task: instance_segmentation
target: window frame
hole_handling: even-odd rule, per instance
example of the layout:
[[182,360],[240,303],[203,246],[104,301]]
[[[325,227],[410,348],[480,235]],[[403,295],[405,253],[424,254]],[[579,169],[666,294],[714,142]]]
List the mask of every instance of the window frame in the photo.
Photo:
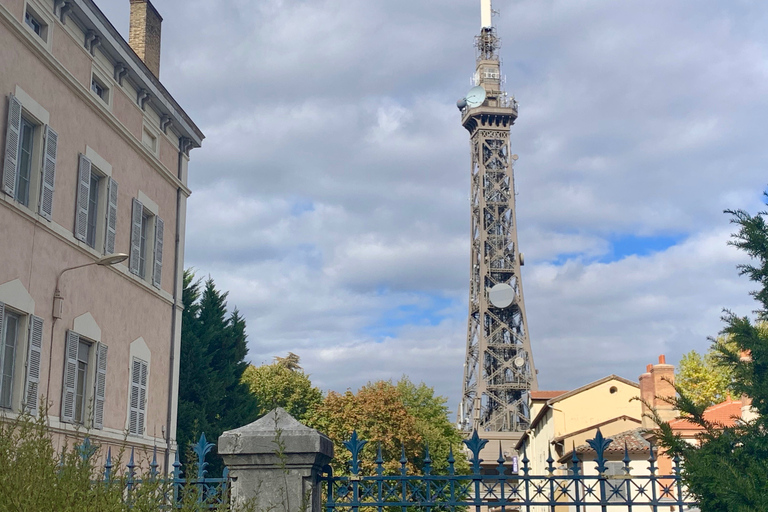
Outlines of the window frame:
[[158,207],[140,191],[139,196],[133,198],[131,217],[131,238],[129,266],[129,271],[143,281],[147,281],[158,289],[162,289],[162,268],[164,241],[164,222],[158,213]]
[[[12,299],[10,303],[0,301],[0,347],[2,351],[0,355],[0,380],[5,373],[6,353],[7,317],[12,316],[16,321],[16,335],[12,357],[9,397],[8,403],[4,402],[0,410],[13,411],[19,411],[25,409],[35,416],[38,412],[39,402],[40,366],[42,354],[43,320],[33,314],[32,310],[28,308],[29,304],[23,304],[25,298],[18,294],[9,296],[5,295],[4,300]],[[4,388],[4,384],[0,383],[0,389]]]
[[[26,315],[17,312],[6,306],[5,310],[0,318],[0,405],[0,409],[10,410],[14,410],[14,396],[18,363],[19,346],[22,342],[20,334],[23,330]],[[8,317],[14,318],[16,323],[15,330],[16,330],[10,370],[10,389],[8,392],[8,404],[4,403],[3,398],[5,391],[5,379],[7,350],[6,346],[7,342]]]
[[[102,357],[107,357],[108,347],[99,341],[92,339],[73,330],[68,330],[66,334],[61,408],[60,421],[89,428],[103,429],[103,414],[106,379],[106,361],[100,361]],[[72,416],[67,416],[67,395],[72,389]],[[73,370],[72,385],[68,387],[69,367],[73,355],[75,363]],[[80,351],[80,346],[88,346],[87,360],[81,362]],[[101,419],[98,418],[99,398],[98,385],[104,386],[101,397]],[[79,408],[78,405],[78,390],[81,386],[83,391]],[[70,343],[76,344],[75,354],[70,353]],[[84,364],[84,370],[82,373],[80,363]],[[100,383],[100,374],[104,374]]]
[[[34,6],[28,1],[25,6],[22,21],[23,25],[33,34],[37,37],[47,46],[51,38],[49,37],[51,24],[51,21],[48,17],[41,14],[39,9]],[[37,30],[30,21],[30,20],[37,25]]]
[[[48,124],[49,117],[48,112],[26,93],[17,86],[15,93],[8,96],[9,108],[8,117],[5,121],[6,138],[2,163],[3,181],[3,192],[17,204],[27,209],[48,221],[52,220],[55,186],[55,181],[58,135]],[[22,155],[25,138],[24,133],[25,124],[31,129],[31,150],[28,154],[27,168],[28,178],[26,197],[22,197],[19,185],[24,164]],[[16,134],[15,156],[9,155],[12,133]],[[11,112],[13,108],[18,108],[18,130],[10,124],[16,122]],[[12,167],[13,177],[6,178],[5,173],[10,162],[14,162]],[[14,190],[9,190],[12,184]]]

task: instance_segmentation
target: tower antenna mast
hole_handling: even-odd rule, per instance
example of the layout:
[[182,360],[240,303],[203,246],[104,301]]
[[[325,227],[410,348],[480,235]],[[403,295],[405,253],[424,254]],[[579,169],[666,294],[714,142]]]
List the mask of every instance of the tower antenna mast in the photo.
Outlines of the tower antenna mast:
[[461,112],[461,123],[470,134],[471,166],[471,233],[469,306],[466,353],[461,400],[458,410],[458,425],[463,431],[497,432],[510,441],[517,440],[530,425],[529,392],[537,389],[537,378],[530,344],[521,276],[521,267],[524,262],[518,243],[513,164],[518,156],[511,153],[509,136],[511,128],[518,116],[518,104],[506,97],[501,76],[499,55],[500,41],[493,26],[491,0],[481,0],[481,30],[475,41],[477,52],[475,86],[457,104]]

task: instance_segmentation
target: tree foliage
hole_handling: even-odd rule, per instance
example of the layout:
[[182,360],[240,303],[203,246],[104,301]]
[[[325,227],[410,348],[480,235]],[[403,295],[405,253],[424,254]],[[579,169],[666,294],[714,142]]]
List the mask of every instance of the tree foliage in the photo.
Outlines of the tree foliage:
[[[660,426],[659,443],[673,454],[684,458],[684,478],[690,490],[699,499],[702,512],[747,512],[768,510],[768,330],[764,323],[754,323],[748,316],[740,317],[727,310],[724,315],[725,327],[722,332],[734,345],[713,343],[716,364],[730,371],[733,376],[732,389],[738,395],[745,395],[751,399],[755,417],[725,428],[707,421],[703,415],[705,406],[697,403],[687,391],[678,387],[679,397],[673,402],[683,416],[704,429],[697,446],[687,443],[674,433],[668,424],[655,417]],[[768,227],[765,222],[768,212],[760,212],[754,216],[740,210],[725,212],[732,215],[732,222],[739,226],[729,243],[746,252],[751,257],[751,263],[738,266],[741,275],[746,275],[760,287],[752,294],[758,302],[757,321],[768,321]]]
[[299,356],[290,352],[285,358],[276,357],[273,364],[256,367],[250,364],[243,374],[242,381],[247,384],[251,392],[256,398],[259,404],[258,417],[262,416],[276,407],[281,407],[295,418],[302,422],[306,421],[311,410],[322,401],[322,392],[312,385],[308,375],[301,369]]
[[732,342],[726,336],[720,336],[712,341],[712,345],[703,356],[694,350],[684,354],[680,361],[675,377],[675,382],[680,389],[698,405],[707,406],[722,402],[727,398],[728,394],[732,392],[731,385],[733,378],[733,373],[729,367],[719,364],[715,347],[722,344],[728,344],[730,349],[735,348]]
[[[210,278],[203,283],[195,279],[192,271],[186,270],[184,274],[182,332],[180,367],[177,438],[182,462],[186,462],[187,449],[203,431],[208,439],[216,440],[223,431],[243,426],[257,418],[258,402],[241,380],[247,365],[245,358],[247,351],[245,321],[237,309],[227,313],[226,293],[220,292]],[[216,457],[209,463],[210,474],[218,474],[223,466],[220,458]]]
[[429,448],[435,470],[444,469],[447,465],[446,460],[451,447],[457,460],[457,472],[466,469],[466,462],[461,451],[461,435],[448,420],[444,397],[434,395],[434,390],[424,384],[415,385],[405,377],[395,384],[390,381],[380,381],[367,384],[354,393],[350,390],[342,394],[331,391],[319,406],[314,409],[309,420],[309,425],[328,435],[335,444],[334,473],[339,474],[349,472],[346,463],[350,454],[343,444],[355,430],[360,438],[369,441],[361,453],[361,471],[369,475],[374,471],[378,445],[380,444],[386,473],[399,472],[403,448],[408,462],[408,471],[418,473],[423,472],[425,444]]

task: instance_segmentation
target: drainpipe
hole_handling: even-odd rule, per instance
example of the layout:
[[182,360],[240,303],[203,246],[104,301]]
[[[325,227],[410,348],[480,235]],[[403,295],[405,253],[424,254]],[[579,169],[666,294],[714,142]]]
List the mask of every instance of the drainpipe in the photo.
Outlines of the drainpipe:
[[[177,314],[177,302],[183,299],[178,292],[178,277],[180,261],[179,251],[180,247],[180,237],[181,221],[180,216],[182,196],[182,191],[181,187],[177,187],[176,202],[176,213],[174,251],[173,292],[173,299],[171,325],[171,342],[170,346],[168,394],[167,420],[165,430],[165,436],[166,446],[164,460],[164,466],[167,475],[169,473],[170,463],[170,447],[174,398],[173,394],[175,377],[176,326]],[[182,136],[179,140],[179,148],[177,168],[177,178],[182,181],[183,160],[187,144],[187,139]]]

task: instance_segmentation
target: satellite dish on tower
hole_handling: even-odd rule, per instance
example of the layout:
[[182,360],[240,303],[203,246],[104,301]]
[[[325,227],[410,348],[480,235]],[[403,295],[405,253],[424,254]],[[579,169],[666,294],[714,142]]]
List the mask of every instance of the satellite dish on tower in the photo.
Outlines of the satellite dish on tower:
[[466,104],[469,108],[474,108],[482,105],[486,98],[486,93],[485,89],[481,86],[475,86],[469,90],[465,98]]
[[489,289],[488,294],[489,300],[494,307],[501,308],[505,308],[509,306],[514,302],[516,295],[514,288],[508,284],[504,283],[499,283]]

